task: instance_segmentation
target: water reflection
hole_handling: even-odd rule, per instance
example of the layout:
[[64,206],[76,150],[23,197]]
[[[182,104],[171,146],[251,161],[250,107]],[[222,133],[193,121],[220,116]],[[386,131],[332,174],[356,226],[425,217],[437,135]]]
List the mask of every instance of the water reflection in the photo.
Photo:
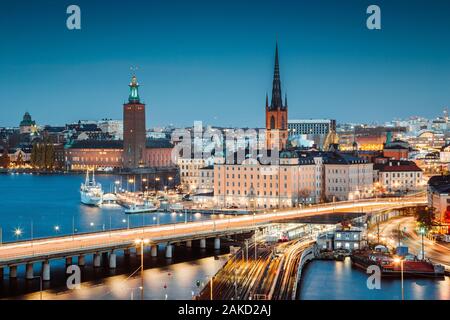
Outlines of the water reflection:
[[[60,235],[69,235],[73,233],[103,231],[128,227],[141,227],[145,225],[151,225],[191,221],[197,221],[211,219],[209,214],[188,214],[152,213],[133,215],[126,215],[121,207],[107,206],[100,208],[81,205],[79,190],[80,184],[84,179],[84,175],[2,175],[0,177],[0,193],[2,197],[2,213],[0,217],[0,227],[3,232],[3,242]],[[114,184],[115,176],[109,175],[99,175],[95,178],[108,190],[109,186]],[[18,228],[23,232],[18,236],[14,234],[14,230]],[[54,227],[58,225],[58,231]]]
[[[300,291],[300,299],[309,300],[365,300],[369,299],[378,300],[397,300],[401,299],[401,284],[400,279],[382,278],[381,290],[369,290],[366,284],[368,276],[362,271],[352,267],[350,259],[346,259],[344,262],[336,261],[313,261],[306,267],[303,273]],[[413,279],[406,278],[404,283],[405,289],[405,299],[410,300],[450,300],[450,278],[446,277],[442,279],[427,278]]]
[[[213,257],[203,258],[195,261],[178,263],[168,266],[150,269],[144,271],[144,299],[159,300],[169,299],[173,300],[192,299],[193,294],[197,294],[201,288],[197,287],[196,282],[204,280],[215,274],[223,265],[227,261],[227,256],[220,256],[218,260]],[[122,275],[106,278],[102,283],[92,282],[83,283],[80,289],[57,293],[50,291],[43,292],[43,299],[62,300],[106,300],[111,299],[132,300],[136,300],[140,299],[141,289],[140,290],[141,283],[140,272],[136,271],[135,276]],[[32,294],[26,295],[19,298],[28,299],[39,299],[41,293],[37,292]]]

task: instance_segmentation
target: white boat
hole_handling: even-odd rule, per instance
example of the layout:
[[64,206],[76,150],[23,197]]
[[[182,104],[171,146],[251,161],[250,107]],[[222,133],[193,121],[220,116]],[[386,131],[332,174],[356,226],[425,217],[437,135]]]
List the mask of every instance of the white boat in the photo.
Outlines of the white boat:
[[158,210],[158,207],[155,206],[151,203],[147,201],[145,201],[143,205],[132,204],[127,208],[123,211],[127,214],[134,214],[141,213],[154,212]]
[[81,198],[81,203],[86,205],[97,206],[101,205],[103,200],[103,192],[101,184],[95,181],[95,176],[94,171],[92,175],[92,180],[89,179],[89,170],[86,173],[86,178],[85,183],[81,184],[80,192]]
[[183,204],[179,203],[174,203],[169,205],[169,210],[173,211],[177,211],[185,209],[184,208]]
[[115,194],[111,193],[104,193],[102,198],[102,202],[101,206],[104,207],[120,207],[120,206],[117,202],[117,197]]

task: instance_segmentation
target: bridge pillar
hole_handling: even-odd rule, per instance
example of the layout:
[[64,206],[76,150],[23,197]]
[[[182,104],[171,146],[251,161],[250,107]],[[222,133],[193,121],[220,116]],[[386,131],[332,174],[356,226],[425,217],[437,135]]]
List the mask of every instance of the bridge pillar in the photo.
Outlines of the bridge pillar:
[[67,257],[66,256],[65,261],[66,266],[72,265],[72,257]]
[[47,260],[42,263],[42,280],[45,281],[49,281],[50,279],[50,265],[48,260]]
[[78,258],[78,266],[81,266],[79,267],[85,266],[85,256],[83,255],[79,255]]
[[109,268],[111,269],[115,269],[116,267],[116,255],[113,250],[109,255]]
[[33,279],[34,278],[33,269],[33,263],[27,263],[26,266],[26,279],[29,280]]
[[94,253],[93,262],[95,268],[97,268],[101,266],[101,254],[99,253]]
[[187,240],[186,243],[186,247],[191,248],[192,246],[192,240]]
[[126,248],[125,250],[124,248],[124,256],[130,256],[130,248]]
[[16,279],[17,277],[17,266],[10,266],[9,269],[9,275],[10,279]]
[[152,245],[151,248],[151,256],[153,257],[157,257],[158,249],[158,245],[156,244],[154,245]]
[[168,258],[172,258],[172,251],[173,247],[172,245],[168,243],[166,246],[165,257]]
[[203,238],[201,239],[200,240],[200,248],[205,249],[206,247],[206,240],[207,239]]
[[4,279],[3,278],[4,272],[3,267],[0,267],[0,280]]
[[214,249],[216,250],[220,250],[220,237],[216,237],[214,240]]

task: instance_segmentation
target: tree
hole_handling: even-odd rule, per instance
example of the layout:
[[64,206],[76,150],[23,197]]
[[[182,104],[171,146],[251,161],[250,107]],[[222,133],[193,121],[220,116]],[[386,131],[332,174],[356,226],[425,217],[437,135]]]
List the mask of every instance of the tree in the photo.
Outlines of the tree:
[[303,189],[299,191],[298,195],[300,199],[301,203],[305,204],[308,197],[309,198],[311,194],[311,191],[307,189]]
[[54,147],[52,143],[46,143],[45,146],[45,168],[48,170],[52,170],[54,169],[55,155],[54,151]]
[[24,162],[22,154],[22,151],[19,151],[16,161],[15,161],[17,166],[21,166],[25,163]]
[[8,168],[10,163],[10,160],[6,146],[3,151],[3,153],[1,157],[0,158],[0,167],[7,168]]
[[432,207],[426,207],[423,209],[418,209],[417,213],[416,214],[416,219],[419,224],[420,228],[424,228],[427,232],[434,226],[435,214],[435,209]]
[[33,145],[31,154],[30,159],[31,166],[34,168],[36,168],[38,164],[37,162],[38,156],[38,143],[34,142]]

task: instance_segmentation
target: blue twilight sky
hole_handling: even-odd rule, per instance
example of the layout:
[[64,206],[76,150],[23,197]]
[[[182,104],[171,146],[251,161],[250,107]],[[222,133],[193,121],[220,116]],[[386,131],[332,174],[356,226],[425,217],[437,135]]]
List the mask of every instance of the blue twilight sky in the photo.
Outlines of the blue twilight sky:
[[[141,97],[147,105],[147,127],[169,124],[190,125],[196,119],[215,125],[264,126],[265,93],[271,90],[275,41],[279,42],[282,88],[288,95],[290,118],[334,118],[341,122],[372,122],[413,115],[432,117],[441,114],[444,107],[450,105],[450,1],[446,0],[341,0],[276,1],[198,0],[135,0],[131,1],[71,0],[0,1],[0,126],[18,125],[24,111],[29,111],[39,124],[62,124],[80,119],[122,118],[122,103],[127,99],[131,65],[137,65]],[[382,30],[372,31],[366,28],[366,9],[371,3],[381,6]],[[66,28],[66,7],[74,3],[81,7],[81,30],[71,31]]]

